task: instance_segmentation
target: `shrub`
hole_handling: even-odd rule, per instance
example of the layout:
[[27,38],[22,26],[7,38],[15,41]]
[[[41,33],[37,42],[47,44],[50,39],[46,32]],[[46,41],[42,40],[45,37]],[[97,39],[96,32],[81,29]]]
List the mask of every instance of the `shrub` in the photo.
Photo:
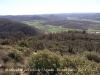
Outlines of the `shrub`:
[[13,59],[15,58],[15,53],[11,52],[7,55]]
[[11,59],[7,56],[5,56],[1,58],[3,61],[5,63]]
[[[53,68],[51,69],[55,70],[50,72],[49,70],[49,74],[52,75],[58,74],[57,73],[56,69],[59,68],[60,68],[60,57],[53,53],[47,50],[43,50],[45,51],[41,51],[34,55],[33,54],[29,61],[29,68],[31,69],[35,68],[36,69],[41,69],[39,70],[44,69],[50,69]],[[29,75],[37,75],[35,74],[39,73],[39,71],[33,71],[29,71]],[[41,71],[40,72],[43,74],[48,74],[48,71],[43,70]]]
[[86,54],[86,58],[87,56],[88,60],[91,60],[92,62],[92,60],[98,63],[100,63],[100,55],[98,53],[94,52],[89,52]]
[[22,56],[21,52],[16,50],[11,50],[13,51],[9,52],[8,56],[17,62],[21,61],[23,59]]
[[27,43],[29,41],[35,41],[39,40],[35,37],[30,37],[27,39]]
[[9,45],[9,41],[6,39],[2,41],[1,44],[2,45]]
[[23,40],[21,41],[17,44],[21,47],[27,47],[27,42]]

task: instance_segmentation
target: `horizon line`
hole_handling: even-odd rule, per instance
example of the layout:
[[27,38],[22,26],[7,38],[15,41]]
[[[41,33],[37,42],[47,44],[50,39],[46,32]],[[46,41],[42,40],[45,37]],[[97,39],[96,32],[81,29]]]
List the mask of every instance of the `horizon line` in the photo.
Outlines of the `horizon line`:
[[69,13],[45,13],[41,14],[43,13],[39,14],[13,14],[1,15],[0,16],[20,16],[23,15],[21,16],[27,15],[25,16],[30,15],[44,15],[57,14],[99,14],[100,12],[73,12]]

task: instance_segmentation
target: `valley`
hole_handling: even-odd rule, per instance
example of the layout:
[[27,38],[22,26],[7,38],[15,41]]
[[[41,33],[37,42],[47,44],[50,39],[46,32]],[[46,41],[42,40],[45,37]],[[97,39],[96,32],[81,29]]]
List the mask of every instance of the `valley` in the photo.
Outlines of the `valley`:
[[100,33],[100,22],[99,24],[100,21],[90,20],[88,20],[84,19],[86,20],[81,19],[83,20],[76,19],[78,20],[72,19],[68,20],[64,20],[56,21],[58,20],[54,21],[44,21],[40,20],[30,21],[23,21],[23,23],[27,24],[34,27],[44,30],[45,30],[52,33],[57,33],[67,31],[71,31],[69,30],[74,31],[76,30],[77,31],[84,31],[84,30],[88,33],[96,33],[94,34],[98,33],[96,34]]
[[77,30],[78,31],[82,31],[82,29],[78,29],[70,28],[65,28],[61,26],[56,26],[47,24],[47,25],[40,24],[44,22],[42,22],[37,20],[35,21],[23,21],[23,23],[27,24],[34,27],[44,30],[45,30],[52,33],[57,33],[67,31],[68,31],[72,30],[70,31],[74,30],[73,31]]

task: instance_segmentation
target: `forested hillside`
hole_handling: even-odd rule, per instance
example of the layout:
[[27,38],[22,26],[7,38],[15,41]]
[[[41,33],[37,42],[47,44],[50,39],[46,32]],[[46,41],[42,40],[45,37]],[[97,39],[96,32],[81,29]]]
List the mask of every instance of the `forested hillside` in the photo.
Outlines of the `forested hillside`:
[[8,19],[0,18],[0,38],[4,38],[2,39],[12,37],[19,39],[20,39],[26,36],[30,36],[37,35],[42,33],[42,35],[44,31],[37,29],[33,27],[27,25],[20,22],[14,21]]

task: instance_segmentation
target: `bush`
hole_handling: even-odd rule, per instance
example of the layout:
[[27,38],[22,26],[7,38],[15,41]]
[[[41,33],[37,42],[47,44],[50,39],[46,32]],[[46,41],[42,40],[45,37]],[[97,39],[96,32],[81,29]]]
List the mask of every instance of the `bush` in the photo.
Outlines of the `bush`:
[[7,55],[13,59],[15,58],[15,53],[11,52]]
[[[49,70],[49,72],[44,70],[40,71],[42,74],[46,74],[50,73],[48,74],[53,75],[57,74],[57,73],[56,69],[59,68],[60,68],[60,57],[57,55],[47,50],[43,50],[45,51],[41,51],[36,54],[32,55],[32,56],[29,60],[29,68],[31,69],[35,68],[36,69],[41,69],[39,70],[44,69],[51,69],[55,70],[50,72]],[[39,73],[39,71],[29,71],[29,75],[35,75]]]
[[27,42],[23,40],[21,41],[17,44],[21,47],[27,47]]
[[9,52],[8,56],[17,62],[21,61],[23,59],[22,56],[21,52],[16,50],[11,50],[13,51]]
[[5,56],[1,58],[3,61],[5,63],[11,59],[7,56]]
[[86,54],[86,58],[87,56],[88,60],[91,60],[92,62],[92,60],[98,63],[100,63],[100,55],[98,53],[94,52],[89,52]]
[[9,41],[6,39],[2,41],[1,44],[2,45],[9,45]]
[[32,42],[39,40],[35,37],[29,37],[27,40],[27,42],[32,41],[34,41]]

